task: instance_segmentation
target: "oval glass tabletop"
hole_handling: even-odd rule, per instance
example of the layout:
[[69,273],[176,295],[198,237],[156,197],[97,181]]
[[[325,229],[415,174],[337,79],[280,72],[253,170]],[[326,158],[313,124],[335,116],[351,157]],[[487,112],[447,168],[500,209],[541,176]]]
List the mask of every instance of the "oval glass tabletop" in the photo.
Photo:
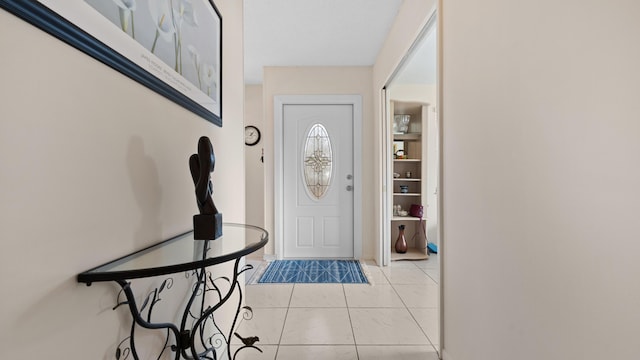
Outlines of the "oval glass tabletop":
[[79,274],[77,278],[78,282],[89,284],[93,282],[104,281],[124,280],[163,275],[192,270],[233,260],[249,254],[265,246],[268,241],[268,234],[264,229],[250,225],[226,223],[223,226],[223,236],[215,240],[193,240],[193,230],[177,236]]

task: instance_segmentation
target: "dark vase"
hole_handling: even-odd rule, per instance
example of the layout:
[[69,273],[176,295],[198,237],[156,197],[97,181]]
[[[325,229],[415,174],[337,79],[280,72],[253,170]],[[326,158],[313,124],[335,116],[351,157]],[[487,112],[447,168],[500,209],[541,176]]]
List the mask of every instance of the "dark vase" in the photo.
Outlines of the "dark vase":
[[395,251],[402,254],[407,252],[407,245],[404,233],[405,225],[400,225],[399,228],[399,234],[395,244]]

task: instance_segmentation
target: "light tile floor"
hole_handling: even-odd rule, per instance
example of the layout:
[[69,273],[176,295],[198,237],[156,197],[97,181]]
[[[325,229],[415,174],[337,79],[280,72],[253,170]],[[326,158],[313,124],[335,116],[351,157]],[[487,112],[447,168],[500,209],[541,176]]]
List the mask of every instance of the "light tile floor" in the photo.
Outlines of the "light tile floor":
[[[374,262],[367,260],[367,267],[374,284],[258,284],[246,286],[246,303],[254,309],[253,319],[239,323],[238,332],[244,336],[257,336],[261,339],[256,345],[264,352],[248,349],[239,352],[237,359],[243,360],[256,359],[264,360],[315,359],[360,360],[394,359],[407,360],[433,360],[438,359],[435,349],[439,343],[438,324],[438,266],[437,255],[432,255],[429,260],[392,262],[390,266],[383,268],[376,266]],[[233,342],[237,348],[239,342],[234,338]]]

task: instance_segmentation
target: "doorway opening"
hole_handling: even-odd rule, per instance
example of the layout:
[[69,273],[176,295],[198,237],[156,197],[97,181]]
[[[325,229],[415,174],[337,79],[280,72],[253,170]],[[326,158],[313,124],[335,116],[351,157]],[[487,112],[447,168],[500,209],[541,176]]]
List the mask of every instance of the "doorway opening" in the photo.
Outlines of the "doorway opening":
[[[435,10],[383,89],[382,94],[385,113],[383,128],[383,163],[384,175],[383,184],[386,191],[382,205],[382,264],[386,266],[397,266],[401,263],[419,260],[427,273],[436,282],[439,300],[434,311],[439,315],[433,317],[433,328],[438,330],[429,336],[438,353],[442,355],[442,279],[439,272],[442,267],[440,186],[441,172],[441,130],[439,112],[440,79],[438,65],[440,59],[438,14]],[[397,250],[395,244],[404,236],[407,250],[401,247]],[[417,206],[423,208],[423,215],[419,217],[410,211]]]
[[[362,183],[361,158],[362,98],[357,95],[283,95],[275,97],[274,138],[274,185],[275,225],[274,229],[275,251],[276,258],[319,258],[323,257],[360,259],[362,255]],[[314,160],[314,152],[321,148],[322,164],[316,161],[311,165],[322,165],[322,169],[314,168],[309,170],[307,165]],[[310,139],[309,135],[312,130],[317,132]]]

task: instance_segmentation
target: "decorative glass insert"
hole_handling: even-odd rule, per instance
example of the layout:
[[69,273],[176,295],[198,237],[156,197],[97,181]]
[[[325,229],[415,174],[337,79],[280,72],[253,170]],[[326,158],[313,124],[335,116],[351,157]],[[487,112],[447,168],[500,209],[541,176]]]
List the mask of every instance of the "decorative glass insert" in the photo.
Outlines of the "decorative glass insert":
[[303,168],[305,183],[308,190],[316,199],[321,199],[326,193],[330,185],[333,165],[332,145],[326,128],[320,124],[314,124],[309,130],[304,147],[303,158]]

